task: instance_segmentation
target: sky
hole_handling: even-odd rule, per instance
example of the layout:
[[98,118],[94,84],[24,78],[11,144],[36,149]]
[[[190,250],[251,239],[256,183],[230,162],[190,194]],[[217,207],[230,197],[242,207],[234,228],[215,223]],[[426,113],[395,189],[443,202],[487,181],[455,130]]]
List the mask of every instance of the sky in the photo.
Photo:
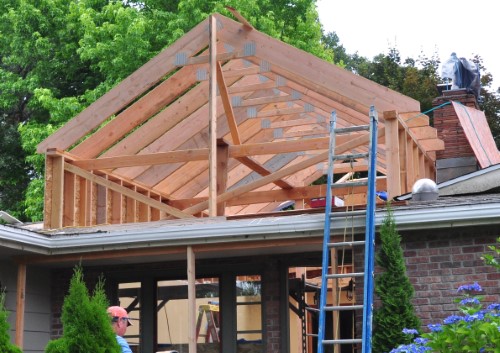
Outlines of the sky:
[[372,60],[375,55],[382,53],[387,54],[390,47],[397,48],[403,61],[408,57],[415,59],[422,53],[429,58],[436,52],[441,63],[446,62],[454,51],[458,57],[470,59],[477,53],[482,59],[487,71],[493,75],[494,81],[493,87],[495,91],[500,85],[500,14],[493,0],[466,1],[462,0],[422,0],[418,1],[390,0],[341,0],[316,0],[320,20],[326,33],[335,31],[348,54],[357,53]]

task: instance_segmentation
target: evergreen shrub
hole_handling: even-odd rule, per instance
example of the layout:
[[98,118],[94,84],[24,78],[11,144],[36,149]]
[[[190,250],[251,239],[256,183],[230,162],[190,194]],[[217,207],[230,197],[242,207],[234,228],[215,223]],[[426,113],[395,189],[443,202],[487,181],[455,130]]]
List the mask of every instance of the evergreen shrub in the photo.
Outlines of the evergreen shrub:
[[21,349],[15,345],[11,343],[11,339],[9,333],[10,326],[7,320],[9,314],[5,307],[5,293],[0,287],[0,353],[22,353]]
[[403,329],[409,327],[417,328],[421,326],[420,320],[416,315],[411,301],[414,294],[414,289],[406,273],[406,268],[404,256],[401,246],[401,237],[397,232],[396,224],[390,204],[387,204],[387,215],[380,228],[380,245],[375,257],[376,264],[381,267],[382,273],[375,275],[375,292],[381,303],[380,307],[376,308],[373,315],[373,329],[372,344],[373,352],[381,353],[390,351],[397,345],[411,342],[411,338],[403,333]]
[[63,336],[55,340],[49,342],[44,353],[121,353],[121,350],[116,340],[116,336],[112,328],[109,316],[106,311],[109,304],[104,289],[104,280],[100,278],[91,297],[83,279],[83,271],[80,265],[75,267],[73,276],[71,280],[68,294],[65,298],[62,310],[62,314]]

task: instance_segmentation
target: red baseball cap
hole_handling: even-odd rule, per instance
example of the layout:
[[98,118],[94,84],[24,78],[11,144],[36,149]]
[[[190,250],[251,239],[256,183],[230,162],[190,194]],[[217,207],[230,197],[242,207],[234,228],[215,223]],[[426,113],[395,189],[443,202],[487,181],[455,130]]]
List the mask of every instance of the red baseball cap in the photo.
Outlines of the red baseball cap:
[[119,320],[127,320],[127,326],[129,326],[133,325],[129,317],[127,311],[123,308],[119,306],[112,306],[107,309],[107,313],[112,317],[112,321],[115,322]]

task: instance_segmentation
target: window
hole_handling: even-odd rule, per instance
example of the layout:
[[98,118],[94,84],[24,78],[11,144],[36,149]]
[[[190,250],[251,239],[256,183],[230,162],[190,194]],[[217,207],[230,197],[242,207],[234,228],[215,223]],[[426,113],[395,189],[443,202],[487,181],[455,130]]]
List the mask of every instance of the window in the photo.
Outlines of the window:
[[236,301],[237,343],[237,352],[258,351],[262,351],[263,345],[262,339],[263,335],[262,328],[262,312],[261,289],[261,275],[255,275],[253,276],[240,276],[236,278],[236,293],[237,297]]
[[140,345],[140,318],[141,302],[140,298],[141,286],[141,282],[132,282],[130,283],[119,283],[118,287],[119,291],[119,305],[123,307],[127,310],[129,316],[132,320],[133,326],[129,326],[124,337],[128,342],[133,352],[138,353]]
[[[188,316],[188,284],[186,280],[157,281],[157,351],[163,351],[174,350],[180,353],[188,353],[188,331],[189,327]],[[198,309],[197,316],[196,335],[198,347],[198,351],[220,352],[220,333],[219,304],[219,282],[218,278],[202,278],[196,280],[196,308]]]

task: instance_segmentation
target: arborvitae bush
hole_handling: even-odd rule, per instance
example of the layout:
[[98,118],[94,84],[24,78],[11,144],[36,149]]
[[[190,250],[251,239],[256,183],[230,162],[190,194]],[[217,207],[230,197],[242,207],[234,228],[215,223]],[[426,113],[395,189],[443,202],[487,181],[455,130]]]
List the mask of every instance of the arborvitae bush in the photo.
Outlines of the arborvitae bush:
[[13,344],[11,342],[9,331],[10,326],[7,320],[9,314],[4,305],[5,303],[5,293],[0,287],[0,353],[22,353],[21,349]]
[[64,300],[61,319],[63,327],[63,336],[56,340],[50,341],[45,350],[46,353],[122,353],[118,344],[107,313],[108,301],[105,294],[104,287],[104,280],[101,278],[95,288],[92,296],[90,296],[83,278],[83,272],[81,266],[76,266],[74,270],[74,274],[71,280],[68,294]]
[[403,251],[401,247],[401,237],[397,232],[395,220],[390,205],[387,206],[388,213],[380,229],[380,244],[375,259],[377,265],[382,268],[382,272],[375,277],[375,292],[381,302],[381,306],[374,310],[373,325],[372,347],[374,353],[390,352],[397,345],[410,343],[412,338],[402,332],[404,328],[421,328],[421,323],[415,312],[411,301],[414,294],[414,289],[406,273],[406,268]]

